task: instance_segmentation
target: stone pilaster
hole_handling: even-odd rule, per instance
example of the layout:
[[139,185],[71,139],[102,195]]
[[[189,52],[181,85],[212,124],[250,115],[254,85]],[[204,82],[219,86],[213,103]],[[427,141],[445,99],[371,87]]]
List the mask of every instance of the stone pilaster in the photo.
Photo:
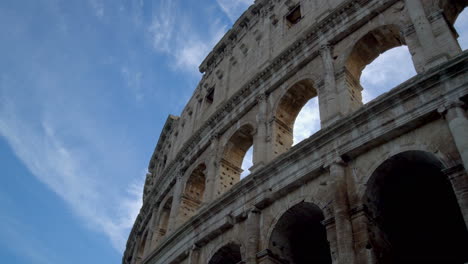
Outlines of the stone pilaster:
[[177,176],[175,186],[174,185],[173,197],[170,214],[168,228],[168,233],[172,232],[173,231],[177,228],[177,218],[181,201],[181,197],[183,192],[183,181],[182,172],[181,174]]
[[324,89],[321,89],[326,93],[323,97],[319,94],[321,101],[320,103],[325,105],[324,110],[320,112],[321,118],[321,123],[322,127],[324,127],[340,118],[342,115],[342,110],[339,103],[339,94],[337,85],[335,77],[335,70],[333,62],[332,49],[330,44],[327,43],[320,46],[320,55],[322,59],[324,74]]
[[465,222],[466,226],[468,230],[468,176],[465,169],[461,166],[457,166],[444,170],[444,172],[451,184],[457,200],[459,206]]
[[425,70],[444,62],[448,61],[448,54],[444,54],[439,46],[432,30],[432,26],[425,12],[423,5],[420,0],[405,0],[406,9],[412,22],[421,47],[422,47],[425,59]]
[[365,207],[361,205],[351,210],[350,214],[353,228],[353,234],[355,253],[355,264],[376,264],[377,262],[375,255],[375,251],[370,240],[370,235],[369,228],[370,224],[368,215],[367,215]]
[[267,156],[268,152],[268,145],[267,113],[267,96],[264,94],[262,94],[257,97],[258,112],[257,115],[257,122],[258,126],[254,137],[253,162],[254,166],[250,169],[253,171],[265,165],[269,161]]
[[193,245],[192,249],[190,251],[188,259],[188,264],[199,264],[200,262],[199,258],[200,254],[200,249],[197,245]]
[[208,160],[207,168],[206,183],[206,187],[203,199],[203,204],[207,204],[211,202],[214,198],[215,197],[216,185],[217,169],[218,171],[217,160],[217,152],[219,141],[219,136],[214,134],[211,138],[210,151],[210,156]]
[[460,101],[457,101],[446,104],[443,108],[439,109],[439,111],[444,116],[449,128],[456,146],[458,150],[462,160],[464,168],[468,173],[468,120],[464,109],[465,105]]
[[153,210],[152,216],[152,220],[150,223],[150,229],[152,233],[151,239],[149,242],[149,251],[151,251],[155,249],[159,234],[159,224],[160,214],[158,214],[159,210],[159,206],[155,206]]
[[353,234],[352,225],[349,213],[349,206],[347,184],[347,177],[344,162],[340,159],[329,165],[330,177],[334,182],[334,201],[333,205],[334,211],[337,237],[338,253],[338,264],[353,264],[355,261],[355,257],[353,239]]
[[257,259],[256,254],[258,250],[258,246],[260,233],[260,210],[254,207],[249,211],[247,220],[246,225],[246,253],[245,264],[257,264]]

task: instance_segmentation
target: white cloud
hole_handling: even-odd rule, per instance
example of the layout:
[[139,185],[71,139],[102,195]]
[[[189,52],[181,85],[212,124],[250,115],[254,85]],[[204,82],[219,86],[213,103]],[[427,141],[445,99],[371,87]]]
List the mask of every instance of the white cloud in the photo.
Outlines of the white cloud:
[[[102,232],[108,236],[112,244],[117,250],[121,251],[125,245],[126,237],[141,206],[141,192],[143,188],[144,178],[140,178],[130,186],[126,193],[115,195],[111,191],[118,188],[111,182],[106,182],[108,172],[99,161],[109,153],[99,153],[100,149],[88,149],[88,145],[98,145],[104,138],[97,135],[93,140],[89,138],[80,138],[86,143],[84,148],[79,144],[70,144],[70,138],[65,135],[66,132],[57,130],[60,125],[56,123],[44,112],[40,121],[36,123],[26,119],[14,104],[12,99],[4,95],[0,99],[0,136],[3,136],[10,145],[16,155],[24,164],[32,174],[70,205],[76,215],[80,217],[87,226],[98,232]],[[42,109],[38,109],[39,114]]]
[[382,54],[378,57],[370,64],[366,66],[361,75],[361,85],[363,88],[362,94],[364,103],[366,103],[383,93],[388,91],[398,85],[407,80],[416,74],[412,61],[411,56],[406,45],[400,47],[394,48]]
[[96,16],[99,18],[103,18],[104,16],[104,5],[103,0],[89,0],[89,2],[94,11]]
[[253,166],[253,147],[250,147],[248,151],[246,153],[244,159],[242,163],[241,168],[243,171],[241,174],[240,178],[242,179],[249,175],[250,173],[249,169]]
[[254,1],[252,0],[216,0],[218,4],[226,15],[227,15],[232,22],[235,22],[240,16]]
[[466,7],[465,9],[458,17],[456,21],[454,26],[456,29],[459,35],[458,41],[460,45],[462,50],[466,50],[468,47],[468,10]]
[[318,97],[314,97],[306,103],[298,115],[294,124],[293,133],[293,145],[294,145],[309,137],[320,129],[320,119],[318,101]]
[[213,47],[221,38],[227,30],[227,26],[222,24],[219,19],[213,19],[211,26],[208,31],[208,36],[204,36],[192,25],[196,24],[195,19],[191,20],[190,16],[182,12],[182,9],[178,7],[178,1],[162,0],[159,7],[155,12],[152,22],[148,29],[154,49],[158,52],[168,55],[176,62],[170,66],[176,69],[183,70],[189,72],[198,72],[198,66]]

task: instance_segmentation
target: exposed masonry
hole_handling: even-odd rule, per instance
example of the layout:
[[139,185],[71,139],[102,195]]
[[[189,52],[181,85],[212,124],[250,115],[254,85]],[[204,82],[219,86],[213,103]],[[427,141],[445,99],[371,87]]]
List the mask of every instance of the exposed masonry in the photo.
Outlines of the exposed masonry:
[[[468,53],[461,51],[453,24],[468,2],[463,0],[403,0],[332,0],[326,1],[258,0],[245,12],[200,65],[203,77],[180,117],[168,116],[149,166],[143,197],[143,206],[131,232],[123,258],[124,264],[143,263],[391,263],[438,261],[442,263],[466,263],[468,243],[468,123],[466,109],[468,98]],[[361,71],[384,51],[403,45],[408,47],[418,75],[365,105],[362,101],[360,79]],[[313,97],[318,97],[321,125],[321,130],[292,148],[294,122],[301,108]],[[252,173],[240,181],[242,160],[250,146],[254,148]]]

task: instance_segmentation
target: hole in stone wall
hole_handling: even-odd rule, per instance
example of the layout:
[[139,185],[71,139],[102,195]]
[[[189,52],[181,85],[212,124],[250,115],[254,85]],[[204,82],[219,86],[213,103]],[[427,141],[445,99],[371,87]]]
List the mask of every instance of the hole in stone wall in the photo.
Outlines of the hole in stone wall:
[[233,243],[231,243],[227,245],[218,250],[212,257],[208,263],[209,264],[236,264],[241,263],[242,259],[241,253],[240,250],[240,246]]
[[327,240],[325,228],[321,222],[324,218],[323,214],[319,207],[311,203],[303,202],[294,206],[288,210],[281,216],[273,230],[270,240],[270,249],[279,263],[310,264],[308,263],[327,264],[332,264],[329,245]]
[[253,146],[249,148],[249,149],[246,153],[242,163],[242,165],[241,167],[243,171],[241,174],[240,178],[241,180],[251,173],[250,172],[249,170],[253,165]]
[[290,27],[298,23],[302,18],[301,10],[300,5],[299,5],[292,9],[288,15],[286,15],[286,19],[288,23],[289,28]]
[[[240,181],[243,170],[242,168],[246,155],[248,151],[253,145],[253,134],[254,128],[250,125],[244,125],[235,132],[231,137],[227,143],[225,147],[222,159],[220,163],[220,170],[218,176],[220,180],[218,184],[216,193],[219,195],[225,192],[238,182]],[[248,168],[246,171],[248,172]],[[243,165],[247,166],[246,164]]]
[[367,204],[372,220],[369,229],[371,233],[371,245],[379,259],[377,263],[425,263],[462,264],[468,262],[468,233],[455,196],[448,180],[441,170],[442,165],[432,154],[420,151],[409,151],[397,155],[389,159],[377,168],[369,181],[366,196],[368,200]]
[[458,38],[458,42],[462,50],[466,50],[468,47],[468,9],[465,8],[461,14],[459,14],[455,22],[454,27],[456,30],[459,36]]
[[318,97],[314,97],[307,102],[301,110],[298,115],[294,124],[294,128],[293,129],[294,133],[293,138],[293,146],[312,135],[320,129],[320,117],[319,112]]
[[293,143],[296,144],[320,129],[320,118],[318,104],[317,93],[311,80],[303,80],[298,82],[289,88],[285,95],[281,98],[276,111],[275,118],[275,122],[273,126],[274,146],[274,154],[280,154],[289,150]]
[[363,88],[362,97],[362,102],[366,103],[374,99],[379,95],[389,91],[389,90],[416,75],[412,60],[407,46],[401,46],[388,50],[379,56],[362,71],[360,82]]
[[[406,46],[405,40],[397,26],[393,25],[383,25],[369,32],[356,42],[346,62],[346,69],[344,77],[344,81],[350,92],[352,106],[356,107],[371,100],[377,96],[412,76],[416,74],[412,61],[411,56]],[[361,93],[364,85],[364,92]]]

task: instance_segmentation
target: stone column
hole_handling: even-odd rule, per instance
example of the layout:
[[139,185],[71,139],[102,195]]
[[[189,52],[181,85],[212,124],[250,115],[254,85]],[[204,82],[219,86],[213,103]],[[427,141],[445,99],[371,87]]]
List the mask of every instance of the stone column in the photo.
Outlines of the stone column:
[[332,263],[337,263],[337,250],[338,252],[337,245],[337,239],[336,235],[337,235],[335,223],[335,219],[332,217],[326,219],[322,221],[322,225],[325,227],[326,231],[327,240],[329,244],[330,250],[330,254],[332,259]]
[[365,207],[361,205],[351,210],[351,216],[354,236],[355,254],[356,254],[355,261],[356,264],[376,264],[377,262],[374,249],[370,240],[369,225],[370,225],[369,220]]
[[257,264],[257,259],[256,255],[258,250],[258,246],[260,233],[260,211],[255,207],[249,210],[248,217],[246,224],[246,253],[245,264]]
[[217,154],[219,142],[219,136],[216,134],[211,137],[210,151],[210,155],[209,157],[206,172],[207,170],[206,181],[206,187],[203,199],[203,204],[207,204],[214,200],[216,189],[216,180],[218,167],[217,162]]
[[322,98],[326,100],[320,100],[320,103],[325,105],[324,109],[322,109],[326,111],[320,111],[321,121],[322,128],[324,127],[341,117],[342,111],[340,107],[338,95],[339,94],[335,77],[335,70],[333,62],[332,52],[332,48],[330,44],[326,43],[321,45],[320,50],[320,55],[322,59],[323,66],[324,72],[324,87],[323,91],[327,94]]
[[338,264],[353,264],[355,261],[355,257],[353,239],[353,233],[351,221],[349,213],[349,206],[347,184],[347,177],[344,163],[341,159],[332,163],[329,167],[330,173],[330,177],[334,182],[334,201],[333,205],[335,218],[337,236],[338,254]]
[[188,264],[199,264],[200,260],[199,262],[200,249],[197,245],[193,245],[192,249],[190,251],[188,259]]
[[[173,197],[170,214],[168,228],[168,233],[172,232],[173,231],[177,228],[177,218],[181,200],[181,198],[183,190],[183,180],[182,173],[181,173],[177,176],[176,180],[175,187],[174,185]],[[166,236],[168,235],[167,233]]]
[[413,24],[417,37],[418,35],[419,43],[423,50],[425,57],[426,70],[436,65],[444,62],[448,60],[447,54],[443,54],[439,47],[433,32],[431,24],[428,19],[424,10],[423,3],[422,5],[421,0],[405,0],[406,9]]
[[462,160],[464,168],[468,173],[468,120],[464,108],[465,105],[460,101],[456,101],[448,104],[443,108],[439,109],[439,112],[443,114],[446,120],[456,146],[458,150]]
[[257,98],[258,112],[256,117],[258,126],[254,138],[253,161],[254,166],[251,169],[252,172],[257,169],[263,166],[269,161],[267,156],[268,152],[267,137],[267,104],[266,95],[262,93]]
[[158,240],[159,232],[159,223],[160,215],[158,214],[159,208],[159,206],[155,206],[153,210],[153,212],[152,221],[150,225],[150,229],[152,233],[151,239],[149,242],[149,251],[151,251],[154,249],[155,249],[157,238]]
[[465,169],[461,166],[458,166],[444,170],[445,174],[450,181],[456,197],[459,206],[465,222],[466,226],[468,230],[468,176]]

